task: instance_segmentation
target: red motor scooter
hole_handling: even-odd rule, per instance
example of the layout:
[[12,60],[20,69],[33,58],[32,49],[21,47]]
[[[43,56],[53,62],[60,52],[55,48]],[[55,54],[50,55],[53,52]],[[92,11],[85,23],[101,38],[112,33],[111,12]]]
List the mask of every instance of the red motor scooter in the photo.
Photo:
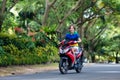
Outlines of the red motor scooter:
[[[80,73],[82,69],[83,65],[83,51],[80,47],[79,49],[79,53],[78,53],[74,55],[73,50],[72,52],[72,47],[69,45],[77,43],[75,41],[71,41],[67,42],[68,41],[63,41],[60,43],[59,50],[59,54],[60,58],[59,65],[59,70],[62,74],[66,74],[68,71],[69,70],[75,69],[77,73]],[[76,64],[75,62],[76,60]]]

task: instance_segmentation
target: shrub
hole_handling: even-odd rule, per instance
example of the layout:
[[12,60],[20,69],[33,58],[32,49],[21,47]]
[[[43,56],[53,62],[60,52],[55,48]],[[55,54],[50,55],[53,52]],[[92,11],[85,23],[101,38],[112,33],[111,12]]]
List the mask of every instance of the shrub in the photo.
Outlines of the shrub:
[[0,46],[11,44],[13,39],[17,37],[16,36],[15,34],[8,35],[8,33],[0,33]]
[[50,44],[46,44],[48,45],[46,47],[49,58],[50,62],[54,62],[59,60],[58,52],[58,48],[57,48],[54,46]]
[[6,46],[3,46],[4,49],[6,53],[13,54],[11,55],[16,55],[20,53],[18,49],[15,45],[11,44],[10,44]]
[[1,54],[5,53],[4,48],[3,50],[2,46],[0,46],[0,54]]
[[[58,49],[52,44],[54,43],[48,42],[50,43],[46,42],[49,40],[45,39],[48,40],[44,42],[46,43],[44,45],[41,41],[40,44],[42,44],[45,46],[38,46],[38,45],[37,41],[36,43],[31,41],[31,38],[28,38],[24,37],[26,38],[20,37],[18,38],[14,36],[14,37],[11,35],[2,34],[2,36],[0,36],[0,66],[4,66],[17,65],[24,65],[39,64],[51,62],[57,61],[59,60],[58,53]],[[42,37],[40,38],[41,40],[42,41]]]

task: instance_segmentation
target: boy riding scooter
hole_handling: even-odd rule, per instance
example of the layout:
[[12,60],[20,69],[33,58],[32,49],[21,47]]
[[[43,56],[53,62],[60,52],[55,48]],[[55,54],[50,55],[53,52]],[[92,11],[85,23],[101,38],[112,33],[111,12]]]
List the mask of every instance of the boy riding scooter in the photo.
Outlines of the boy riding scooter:
[[[69,33],[67,33],[65,37],[65,41],[74,41],[74,44],[70,45],[72,48],[72,49],[74,56],[75,57],[76,57],[75,53],[79,53],[79,47],[78,43],[82,42],[81,41],[80,36],[75,30],[75,26],[74,25],[70,25],[69,28]],[[74,61],[75,63],[76,65],[76,60]],[[74,65],[73,63],[72,65]],[[76,59],[77,58],[75,58],[75,59]]]

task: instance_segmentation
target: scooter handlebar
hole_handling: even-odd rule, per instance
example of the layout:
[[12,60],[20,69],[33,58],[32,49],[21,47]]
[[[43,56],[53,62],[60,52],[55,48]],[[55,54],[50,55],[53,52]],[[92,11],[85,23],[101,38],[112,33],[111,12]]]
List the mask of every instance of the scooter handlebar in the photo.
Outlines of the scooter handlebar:
[[60,42],[59,45],[68,44],[74,44],[79,42],[77,41],[64,41],[64,40]]

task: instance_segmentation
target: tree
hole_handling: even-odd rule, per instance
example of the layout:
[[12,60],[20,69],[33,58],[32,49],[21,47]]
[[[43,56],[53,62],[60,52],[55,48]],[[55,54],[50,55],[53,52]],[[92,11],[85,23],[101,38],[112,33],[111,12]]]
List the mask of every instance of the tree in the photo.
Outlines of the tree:
[[[1,0],[2,7],[1,7],[0,11],[1,18],[3,18],[0,22],[1,28],[6,16],[4,15],[8,14],[8,13],[12,7],[16,8],[17,13],[20,14],[16,17],[20,18],[19,23],[20,24],[19,27],[21,27],[25,29],[27,31],[38,32],[43,29],[44,26],[50,30],[50,29],[55,26],[56,31],[60,32],[63,36],[69,24],[74,23],[72,24],[76,24],[78,31],[80,34],[83,41],[82,45],[89,54],[90,52],[94,59],[94,57],[92,53],[97,51],[100,50],[96,48],[102,48],[102,45],[100,44],[103,44],[101,40],[103,39],[103,36],[107,34],[107,29],[109,29],[111,25],[115,28],[111,30],[114,30],[119,24],[119,9],[120,1],[118,0],[109,0],[111,1],[105,0],[70,0],[72,1],[66,0],[20,0],[22,1],[17,0],[9,1],[5,0]],[[113,4],[114,2],[114,6]],[[47,32],[49,32],[48,30]],[[119,34],[118,32],[117,34]],[[108,38],[109,40],[109,37]]]
[[2,25],[7,14],[8,13],[10,12],[11,8],[13,8],[15,5],[19,0],[8,1],[6,0],[0,0],[1,5],[0,8],[0,33],[2,30]]

